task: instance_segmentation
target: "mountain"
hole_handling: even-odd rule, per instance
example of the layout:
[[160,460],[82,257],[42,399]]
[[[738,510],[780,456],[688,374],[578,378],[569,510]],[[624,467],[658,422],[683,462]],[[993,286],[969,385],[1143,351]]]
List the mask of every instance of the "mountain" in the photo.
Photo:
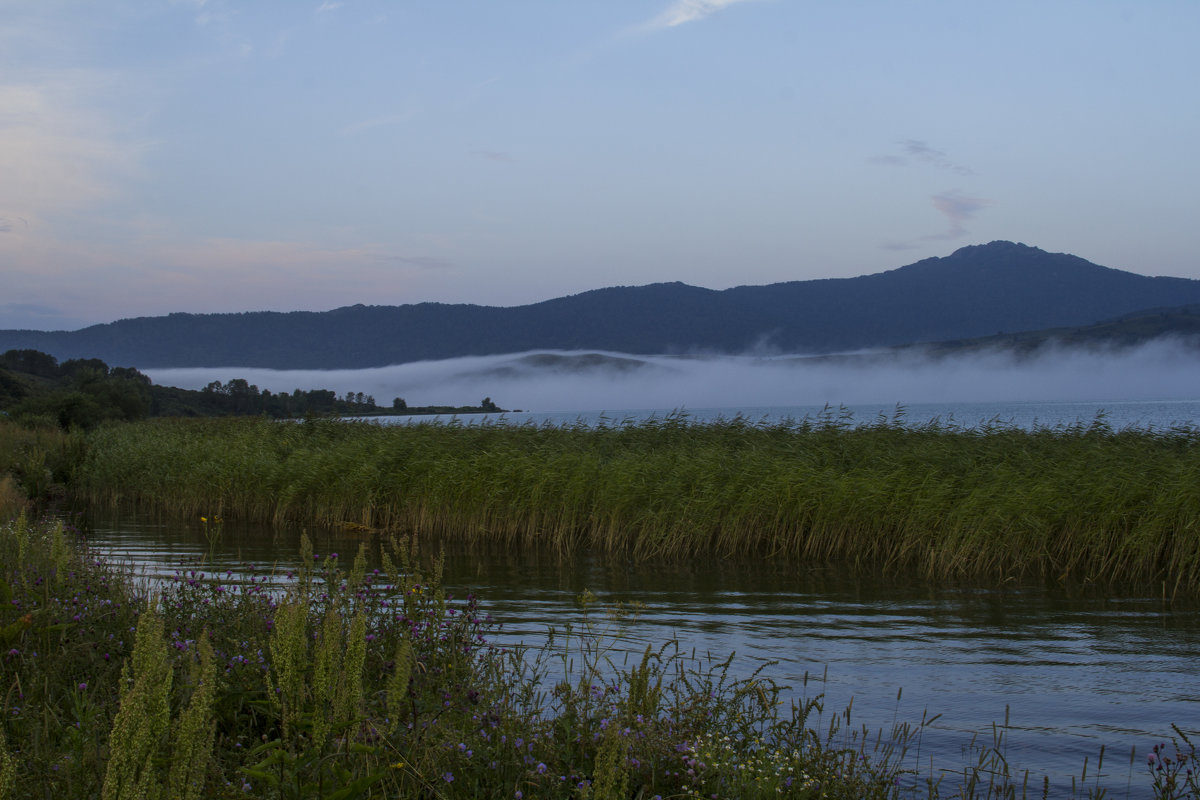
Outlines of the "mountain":
[[945,257],[931,258],[885,272],[853,278],[799,281],[713,290],[675,283],[605,288],[525,306],[499,307],[429,303],[400,306],[351,306],[325,312],[186,314],[128,319],[71,332],[0,331],[0,350],[26,347],[64,358],[93,358],[145,368],[211,366],[290,368],[360,368],[421,360],[542,350],[598,350],[636,354],[769,352],[815,354],[990,336],[1042,329],[1084,326],[1147,309],[1200,303],[1200,280],[1145,276],[1100,266],[1073,255],[1051,253],[1022,244],[999,241],[960,249]]

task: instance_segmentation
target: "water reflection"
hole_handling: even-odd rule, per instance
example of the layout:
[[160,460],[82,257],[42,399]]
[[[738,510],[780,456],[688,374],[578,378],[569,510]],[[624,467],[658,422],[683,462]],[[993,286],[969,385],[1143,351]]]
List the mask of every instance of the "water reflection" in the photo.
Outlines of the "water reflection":
[[[1125,792],[1132,746],[1142,752],[1170,735],[1170,722],[1194,730],[1200,717],[1200,605],[1095,587],[1031,584],[984,588],[763,561],[705,561],[678,565],[638,564],[584,555],[564,560],[551,553],[449,545],[445,550],[445,585],[455,595],[476,594],[502,626],[496,638],[535,644],[543,640],[548,627],[582,619],[575,600],[586,588],[607,600],[642,604],[641,614],[616,633],[617,649],[640,653],[646,643],[677,637],[684,649],[723,657],[735,651],[743,674],[766,660],[779,662],[767,673],[801,693],[826,693],[826,718],[854,700],[852,723],[887,729],[896,721],[920,721],[923,715],[943,715],[923,736],[923,759],[935,752],[945,768],[958,769],[975,758],[970,739],[991,742],[992,724],[1010,720],[1006,758],[1019,768],[1067,781],[1105,746],[1112,783]],[[227,524],[213,548],[200,526],[144,518],[126,513],[91,517],[88,538],[94,550],[127,562],[148,579],[172,574],[181,562],[203,563],[208,573],[240,572],[246,563],[283,572],[297,564],[301,529],[274,530]],[[352,558],[363,537],[341,531],[309,530],[318,553]],[[1132,768],[1134,785],[1146,786],[1142,754]]]

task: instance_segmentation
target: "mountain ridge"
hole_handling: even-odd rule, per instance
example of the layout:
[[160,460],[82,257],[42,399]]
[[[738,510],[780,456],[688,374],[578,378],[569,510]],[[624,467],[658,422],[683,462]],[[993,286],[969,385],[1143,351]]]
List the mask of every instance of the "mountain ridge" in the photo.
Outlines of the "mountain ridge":
[[1003,333],[1089,325],[1139,311],[1200,302],[1200,279],[1146,276],[1097,265],[1070,254],[1048,252],[1020,243],[997,240],[870,275],[735,286],[720,291],[678,282],[606,287],[524,305],[506,307],[427,302],[398,306],[351,305],[320,312],[313,311],[188,314],[130,318],[73,331],[0,331],[0,350],[31,347],[62,359],[91,357],[148,368],[199,366],[298,368],[360,368],[415,361],[538,350],[600,350],[638,354],[770,352],[812,354],[976,338]]

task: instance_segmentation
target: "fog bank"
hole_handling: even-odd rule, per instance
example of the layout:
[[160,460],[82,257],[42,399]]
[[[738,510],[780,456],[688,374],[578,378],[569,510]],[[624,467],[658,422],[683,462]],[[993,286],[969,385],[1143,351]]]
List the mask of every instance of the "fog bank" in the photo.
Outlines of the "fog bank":
[[475,405],[487,395],[503,408],[533,411],[614,411],[655,408],[724,408],[831,404],[835,405],[1039,401],[1200,400],[1200,353],[1175,342],[1156,342],[1139,348],[1114,352],[1053,351],[1030,359],[1017,359],[1005,351],[937,359],[911,351],[900,355],[857,354],[823,358],[724,356],[702,357],[639,356],[593,352],[539,352],[421,362],[360,370],[276,370],[235,367],[144,370],[156,383],[197,390],[212,382],[241,378],[271,392],[290,392],[296,389],[331,389],[340,395],[361,391],[386,408],[398,396],[411,405]]

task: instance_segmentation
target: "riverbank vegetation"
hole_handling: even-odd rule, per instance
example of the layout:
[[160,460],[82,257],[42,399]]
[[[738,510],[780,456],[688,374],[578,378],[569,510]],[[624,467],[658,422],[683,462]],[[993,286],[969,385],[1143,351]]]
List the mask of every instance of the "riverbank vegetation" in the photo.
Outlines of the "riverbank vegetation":
[[350,390],[342,395],[325,388],[273,393],[237,377],[226,382],[214,381],[198,391],[154,384],[146,375],[133,368],[111,367],[100,359],[71,359],[60,363],[51,355],[34,350],[9,350],[0,355],[0,417],[6,416],[34,426],[87,430],[113,420],[134,421],[151,417],[210,417],[240,415],[260,415],[275,418],[326,416],[432,415],[449,414],[498,413],[504,411],[487,397],[477,406],[409,406],[403,398],[396,397],[386,406],[378,406],[374,397]]
[[[183,565],[155,587],[89,554],[77,533],[57,520],[33,524],[23,516],[0,527],[0,689],[0,800],[8,798],[313,798],[567,798],[615,800],[681,798],[983,799],[1047,797],[1050,784],[1017,772],[1006,760],[1001,738],[959,772],[921,773],[920,741],[925,723],[875,732],[850,725],[850,710],[827,715],[820,697],[781,702],[787,690],[769,680],[769,665],[737,678],[731,660],[695,659],[666,641],[622,662],[611,649],[628,609],[599,610],[596,597],[582,595],[583,623],[553,632],[540,648],[509,648],[490,641],[496,626],[474,597],[452,598],[441,588],[439,561],[422,557],[413,541],[391,538],[377,545],[380,568],[367,571],[364,547],[347,569],[335,554],[313,553],[306,539],[297,571],[281,577],[253,569],[209,575],[202,564]],[[1161,800],[1200,798],[1193,743],[1176,727],[1176,742],[1155,744],[1147,759],[1117,778]],[[1074,798],[1106,796],[1101,762],[1053,795]]]
[[566,552],[581,546],[641,558],[753,555],[807,563],[840,562],[882,570],[916,569],[933,576],[1039,576],[1140,583],[1169,594],[1194,592],[1200,584],[1200,431],[1113,431],[1104,422],[1030,431],[999,426],[972,431],[935,423],[911,428],[890,419],[859,427],[835,413],[818,419],[758,425],[740,419],[693,425],[682,417],[588,428],[450,424],[402,426],[316,421],[283,424],[254,419],[168,420],[105,427],[92,433],[77,474],[76,490],[92,502],[133,502],[174,515],[210,513],[260,522],[342,525],[549,546]]
[[3,710],[0,716],[0,798],[260,797],[265,798],[526,798],[777,797],[885,798],[897,796],[902,754],[891,743],[878,743],[832,721],[820,726],[818,701],[783,706],[779,688],[761,673],[735,680],[724,662],[694,661],[667,643],[624,665],[609,662],[604,638],[590,625],[558,632],[542,650],[505,649],[488,642],[494,626],[473,597],[454,599],[441,590],[437,563],[421,560],[412,545],[393,539],[384,547],[383,568],[367,572],[363,555],[341,570],[336,554],[308,554],[285,592],[267,591],[266,576],[205,575],[202,567],[183,569],[151,595],[132,577],[88,555],[61,523],[31,524],[24,517],[0,528],[0,622]]
[[[516,650],[492,644],[493,625],[475,598],[446,597],[437,564],[416,550],[425,532],[555,544],[564,550],[587,545],[650,557],[757,552],[781,558],[836,559],[895,568],[914,563],[936,574],[1029,572],[1136,577],[1181,584],[1196,556],[1179,553],[1195,537],[1196,433],[1113,432],[1101,424],[1028,433],[1000,428],[974,433],[936,424],[910,430],[886,419],[863,429],[835,415],[812,421],[759,426],[741,420],[692,426],[683,418],[589,429],[445,425],[395,427],[323,420],[284,424],[262,419],[168,420],[104,426],[86,435],[0,422],[0,465],[11,499],[4,516],[59,498],[63,484],[98,501],[137,502],[166,514],[310,522],[356,522],[379,530],[365,540],[381,569],[344,568],[336,555],[308,554],[284,582],[260,572],[215,575],[193,563],[156,588],[92,556],[70,526],[20,517],[0,530],[0,798],[11,797],[370,797],[474,798],[1043,797],[1043,784],[1012,773],[997,745],[961,774],[920,775],[908,745],[920,742],[920,726],[869,733],[822,709],[820,698],[784,704],[767,668],[750,675],[655,642],[638,658],[614,664],[608,644],[622,613],[592,611],[582,627],[555,632],[543,648]],[[1160,745],[1128,774],[1141,773],[1155,798],[1200,798],[1190,742],[1179,730],[1178,748]],[[954,519],[969,532],[937,528],[920,544],[896,542],[955,509],[948,501],[968,504]],[[1086,769],[1070,797],[1101,796],[1100,783]],[[1014,531],[1044,559],[1015,560]],[[1146,562],[1127,559],[1131,538],[1158,555]],[[1065,537],[1088,552],[1069,559],[1056,539]],[[974,563],[955,542],[990,550]],[[880,526],[884,542],[869,541],[870,525]]]

